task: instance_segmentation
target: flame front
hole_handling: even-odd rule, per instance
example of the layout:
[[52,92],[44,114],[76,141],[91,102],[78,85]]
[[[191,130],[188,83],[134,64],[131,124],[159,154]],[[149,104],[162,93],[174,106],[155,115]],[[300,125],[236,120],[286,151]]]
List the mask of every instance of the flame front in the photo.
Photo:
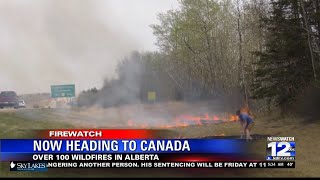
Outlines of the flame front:
[[213,123],[233,122],[238,121],[238,117],[235,115],[226,115],[226,114],[221,116],[215,115],[209,115],[209,113],[205,113],[204,115],[200,116],[190,115],[186,114],[177,116],[171,120],[170,121],[166,120],[158,120],[153,122],[155,123],[146,122],[148,121],[143,121],[143,123],[135,123],[133,119],[129,119],[127,123],[128,126],[130,127],[151,128],[151,127],[162,128],[184,127],[192,125],[201,125]]

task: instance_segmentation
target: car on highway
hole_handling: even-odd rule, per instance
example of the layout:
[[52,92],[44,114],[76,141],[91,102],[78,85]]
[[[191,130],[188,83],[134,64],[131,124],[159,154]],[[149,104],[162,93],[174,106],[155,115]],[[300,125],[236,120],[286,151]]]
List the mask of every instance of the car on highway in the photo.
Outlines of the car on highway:
[[26,104],[24,100],[18,100],[18,108],[26,108]]
[[0,109],[3,109],[5,107],[14,107],[16,110],[18,107],[18,97],[16,93],[17,92],[11,91],[2,91],[0,94]]

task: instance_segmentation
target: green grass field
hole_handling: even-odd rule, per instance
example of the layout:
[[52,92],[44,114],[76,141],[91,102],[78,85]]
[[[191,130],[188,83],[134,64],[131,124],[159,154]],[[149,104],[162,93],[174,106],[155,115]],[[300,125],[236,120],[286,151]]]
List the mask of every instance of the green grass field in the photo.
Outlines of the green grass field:
[[[223,176],[228,177],[319,177],[320,174],[318,162],[320,162],[320,146],[318,142],[320,123],[304,123],[303,119],[293,118],[280,118],[276,115],[271,116],[260,116],[256,117],[256,124],[251,134],[260,135],[255,137],[261,137],[269,135],[280,136],[294,136],[297,145],[296,167],[295,169],[227,169],[222,173],[214,171],[198,172],[180,169],[87,169],[51,169],[47,172],[10,172],[8,162],[1,162],[0,173],[0,177],[191,177],[219,177]],[[1,139],[8,138],[30,138],[35,137],[32,130],[36,129],[83,128],[84,124],[72,123],[77,120],[77,111],[74,111],[72,116],[65,117],[61,112],[50,109],[28,109],[30,110],[4,112],[0,112],[0,135]],[[237,122],[232,123],[214,124],[202,126],[192,126],[176,128],[171,129],[177,136],[186,138],[203,137],[218,135],[231,136],[238,136],[240,130]],[[265,156],[266,138],[259,138],[249,143],[255,148],[255,153],[263,157]],[[97,126],[91,126],[86,124],[87,129]],[[87,121],[91,121],[88,117]]]

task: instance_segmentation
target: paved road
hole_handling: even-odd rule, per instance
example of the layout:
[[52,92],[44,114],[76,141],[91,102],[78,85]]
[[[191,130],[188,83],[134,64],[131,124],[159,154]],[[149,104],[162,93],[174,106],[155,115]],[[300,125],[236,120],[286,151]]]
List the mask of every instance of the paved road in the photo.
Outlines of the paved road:
[[9,108],[3,108],[5,109],[0,109],[0,112],[13,112],[25,109],[31,109],[29,108],[23,108],[19,109]]

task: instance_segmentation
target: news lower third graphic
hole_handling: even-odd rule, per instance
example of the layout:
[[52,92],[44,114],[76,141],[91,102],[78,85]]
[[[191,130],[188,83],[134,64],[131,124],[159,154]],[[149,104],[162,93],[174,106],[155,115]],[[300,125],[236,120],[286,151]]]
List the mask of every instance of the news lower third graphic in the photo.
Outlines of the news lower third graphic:
[[[51,130],[47,130],[36,139],[0,139],[0,162],[7,162],[10,171],[38,171],[45,172],[52,168],[295,168],[295,144],[294,137],[268,137],[267,142],[267,161],[262,157],[263,160],[248,156],[248,143],[240,139],[222,139],[218,138],[208,139],[158,139],[153,136],[158,133],[142,130],[102,130],[98,137],[69,137],[64,139],[60,139],[56,137],[50,137]],[[85,132],[88,130],[74,130],[74,132]],[[57,133],[65,130],[56,130]],[[137,138],[130,139],[131,135]]]
[[267,140],[267,150],[266,155],[267,153],[266,160],[271,161],[290,161],[295,160],[296,151],[295,150],[295,144],[294,137],[268,137]]

